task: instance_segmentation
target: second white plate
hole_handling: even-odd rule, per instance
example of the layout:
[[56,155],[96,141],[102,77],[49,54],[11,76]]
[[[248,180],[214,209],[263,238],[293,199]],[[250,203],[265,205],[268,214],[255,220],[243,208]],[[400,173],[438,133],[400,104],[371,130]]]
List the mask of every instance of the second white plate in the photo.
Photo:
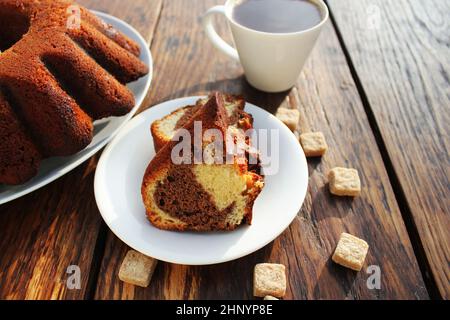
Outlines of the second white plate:
[[18,198],[36,190],[54,181],[72,170],[90,158],[108,143],[112,138],[120,129],[137,111],[145,97],[151,83],[153,70],[153,63],[151,54],[148,45],[138,31],[123,21],[110,15],[100,12],[92,11],[109,24],[139,44],[141,51],[140,59],[149,66],[150,70],[149,74],[128,85],[128,87],[133,93],[135,97],[135,106],[127,115],[120,117],[111,117],[94,122],[94,139],[88,147],[72,156],[66,157],[54,157],[43,160],[37,176],[28,182],[18,186],[12,186],[0,185],[0,205]]
[[296,137],[287,127],[271,114],[256,106],[247,103],[245,110],[253,115],[255,129],[279,129],[279,169],[276,174],[266,176],[264,189],[256,201],[253,210],[253,225],[243,226],[232,232],[199,233],[162,231],[152,226],[147,220],[140,193],[141,183],[146,167],[155,154],[150,128],[151,123],[180,107],[194,104],[199,97],[189,97],[166,102],[148,109],[130,121],[104,151],[98,164],[95,179],[95,197],[103,218],[112,231],[124,242],[139,252],[157,259],[173,263],[189,265],[203,265],[219,263],[233,260],[251,253],[261,248],[273,240],[287,228],[300,210],[306,194],[308,182],[308,170],[305,156]]

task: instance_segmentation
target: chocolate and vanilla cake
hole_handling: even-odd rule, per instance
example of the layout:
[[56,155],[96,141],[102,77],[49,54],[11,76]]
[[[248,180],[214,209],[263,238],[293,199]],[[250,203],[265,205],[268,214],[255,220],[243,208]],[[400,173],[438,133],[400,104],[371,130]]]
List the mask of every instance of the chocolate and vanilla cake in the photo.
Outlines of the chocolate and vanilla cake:
[[[197,100],[195,105],[183,107],[176,110],[159,120],[154,121],[151,126],[151,131],[153,138],[155,150],[157,152],[174,137],[178,129],[182,128],[195,114],[198,110],[208,102],[211,96]],[[226,112],[228,129],[244,132],[253,129],[253,119],[252,115],[244,111],[245,105],[245,100],[240,96],[222,93],[224,101],[224,105]],[[261,174],[261,165],[258,150],[246,150],[246,155],[249,165],[249,171],[252,171],[258,174]],[[247,136],[247,144],[250,144],[250,138]]]
[[[248,170],[248,163],[244,161],[238,161],[238,157],[233,157],[231,163],[224,160],[223,163],[197,163],[193,161],[194,153],[188,163],[175,164],[172,160],[172,152],[179,142],[175,141],[169,141],[162,147],[148,166],[142,184],[142,196],[146,209],[148,218],[153,225],[161,229],[182,231],[187,230],[200,231],[223,230],[232,230],[244,223],[251,224],[253,204],[262,189],[264,184],[262,176]],[[207,152],[208,147],[214,140],[208,140],[203,133],[210,129],[217,129],[225,138],[229,124],[229,118],[225,105],[224,96],[219,93],[212,94],[207,102],[202,104],[191,118],[181,127],[194,136],[194,122],[202,122],[202,153]],[[191,148],[195,149],[193,138]],[[228,152],[224,149],[223,156]]]
[[[172,139],[178,129],[183,127],[203,105],[207,103],[209,98],[199,99],[195,105],[183,107],[176,110],[163,118],[152,123],[151,130],[154,142],[155,150],[158,151],[167,143]],[[245,131],[252,128],[253,124],[252,116],[244,111],[245,101],[242,97],[234,95],[223,94],[225,108],[229,126],[233,126],[242,130]]]

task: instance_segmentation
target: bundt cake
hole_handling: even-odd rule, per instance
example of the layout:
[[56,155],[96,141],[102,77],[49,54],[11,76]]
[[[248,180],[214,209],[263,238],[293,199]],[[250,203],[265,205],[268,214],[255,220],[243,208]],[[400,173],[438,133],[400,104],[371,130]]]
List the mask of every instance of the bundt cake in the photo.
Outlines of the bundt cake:
[[[149,69],[138,57],[140,52],[138,45],[90,13],[87,9],[65,0],[0,0],[0,184],[21,184],[33,177],[37,172],[41,158],[71,155],[83,149],[93,140],[93,120],[111,116],[121,116],[129,112],[135,103],[133,94],[124,85],[148,73]],[[79,21],[71,21],[74,9],[79,15]]]
[[232,163],[225,161],[226,155],[230,153],[226,143],[222,144],[223,152],[219,155],[222,161],[205,161],[201,163],[194,161],[194,154],[199,151],[204,155],[209,154],[209,159],[217,159],[218,154],[213,152],[209,147],[217,141],[213,136],[205,134],[206,130],[214,129],[225,137],[229,126],[229,117],[225,108],[223,95],[215,92],[182,127],[194,138],[196,123],[200,122],[202,131],[201,151],[195,143],[195,138],[190,139],[188,149],[192,151],[189,155],[183,155],[185,160],[182,164],[172,160],[172,155],[179,143],[184,138],[179,133],[184,130],[178,130],[173,140],[168,142],[162,147],[148,166],[144,176],[141,191],[148,218],[153,225],[161,229],[183,231],[188,230],[197,231],[232,230],[244,223],[251,224],[253,204],[262,189],[264,184],[262,176],[248,170],[247,162],[238,161],[238,156],[232,156]]

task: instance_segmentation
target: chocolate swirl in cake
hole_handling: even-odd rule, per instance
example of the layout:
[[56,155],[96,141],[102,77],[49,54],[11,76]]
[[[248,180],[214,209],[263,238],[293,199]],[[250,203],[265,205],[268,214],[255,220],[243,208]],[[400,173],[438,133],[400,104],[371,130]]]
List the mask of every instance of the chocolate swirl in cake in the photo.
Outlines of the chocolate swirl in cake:
[[221,225],[225,224],[226,217],[233,211],[234,203],[223,210],[219,210],[214,203],[211,195],[204,190],[202,186],[196,179],[189,165],[179,165],[170,169],[166,178],[159,183],[154,194],[154,200],[160,209],[168,213],[172,216],[192,226],[201,224],[207,228],[216,229]]

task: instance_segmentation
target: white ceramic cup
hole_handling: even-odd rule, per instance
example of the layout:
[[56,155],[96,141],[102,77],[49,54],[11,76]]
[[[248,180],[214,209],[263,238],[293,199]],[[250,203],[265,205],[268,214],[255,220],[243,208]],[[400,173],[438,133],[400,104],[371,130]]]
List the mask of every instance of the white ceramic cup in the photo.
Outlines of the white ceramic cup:
[[[320,23],[309,29],[302,31],[290,33],[270,33],[253,30],[239,24],[233,20],[232,13],[233,8],[243,0],[228,0],[225,4],[213,7],[206,12],[202,21],[205,32],[214,45],[221,51],[242,64],[248,82],[257,89],[267,92],[281,92],[291,89],[295,84],[307,59],[311,52],[323,27],[329,16],[329,11],[323,0],[308,0],[318,5],[322,15],[322,19]],[[214,14],[220,14],[226,17],[232,32],[236,49],[224,41],[217,33],[214,28],[212,19]]]

